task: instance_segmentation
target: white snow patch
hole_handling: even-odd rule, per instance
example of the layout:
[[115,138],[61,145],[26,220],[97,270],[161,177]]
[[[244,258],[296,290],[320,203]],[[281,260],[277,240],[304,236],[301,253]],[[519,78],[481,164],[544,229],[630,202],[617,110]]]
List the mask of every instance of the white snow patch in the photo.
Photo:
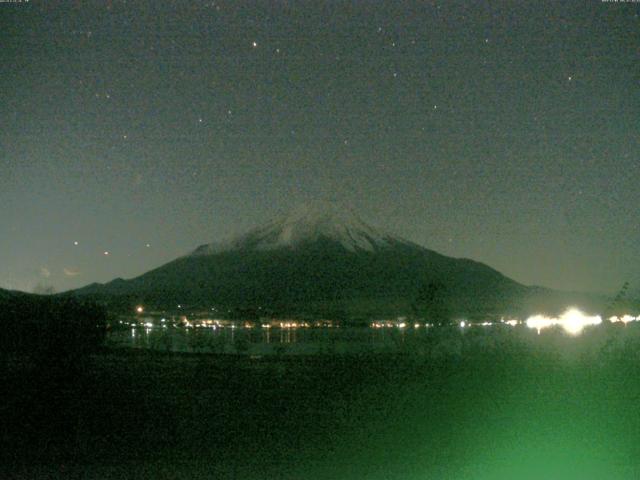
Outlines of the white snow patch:
[[295,209],[288,214],[254,230],[228,241],[209,244],[198,248],[193,254],[198,255],[209,255],[231,250],[247,248],[258,250],[270,250],[286,247],[294,247],[303,242],[313,241],[324,238],[338,242],[346,249],[350,251],[362,250],[367,251],[373,251],[377,248],[387,247],[399,242],[403,243],[407,242],[370,226],[365,223],[351,210],[331,202],[319,202],[311,204],[305,204]]

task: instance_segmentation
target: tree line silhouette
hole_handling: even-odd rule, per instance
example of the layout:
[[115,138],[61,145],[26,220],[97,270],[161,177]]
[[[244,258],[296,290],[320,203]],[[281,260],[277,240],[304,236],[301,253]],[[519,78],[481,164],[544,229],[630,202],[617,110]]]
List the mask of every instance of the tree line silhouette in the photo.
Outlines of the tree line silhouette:
[[0,300],[0,327],[2,331],[0,338],[0,355],[25,355],[34,359],[47,359],[48,362],[67,361],[97,350],[103,343],[106,335],[107,313],[103,308],[95,304],[69,298],[21,294],[13,294]]

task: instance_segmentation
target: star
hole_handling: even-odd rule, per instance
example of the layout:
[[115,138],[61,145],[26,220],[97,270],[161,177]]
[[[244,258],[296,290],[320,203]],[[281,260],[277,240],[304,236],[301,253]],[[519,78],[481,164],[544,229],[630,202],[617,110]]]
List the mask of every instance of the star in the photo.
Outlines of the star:
[[198,120],[199,123],[202,123],[203,121],[202,117],[201,119],[200,117]]
[[152,246],[148,243],[144,246],[146,246],[146,248],[150,248]]
[[572,76],[568,76],[568,81],[572,81],[573,77]]
[[258,46],[257,42],[255,41],[252,42],[252,47],[255,48]]
[[77,241],[75,241],[73,242],[74,246],[78,246],[79,244],[79,242]]
[[105,251],[104,250],[103,255],[107,256],[111,253],[109,251]]

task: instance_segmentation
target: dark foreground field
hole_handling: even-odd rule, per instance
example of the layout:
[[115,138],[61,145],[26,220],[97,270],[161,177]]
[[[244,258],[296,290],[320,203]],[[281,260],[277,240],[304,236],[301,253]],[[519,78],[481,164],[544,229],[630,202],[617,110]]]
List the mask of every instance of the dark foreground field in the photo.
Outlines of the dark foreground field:
[[403,355],[378,355],[250,358],[227,356],[145,353],[138,351],[106,351],[69,364],[8,358],[3,365],[3,399],[0,405],[0,478],[49,479],[374,479],[640,479],[640,342],[637,330],[603,326],[574,339],[556,332],[531,339],[530,333],[515,331],[438,332],[420,345],[410,345]]

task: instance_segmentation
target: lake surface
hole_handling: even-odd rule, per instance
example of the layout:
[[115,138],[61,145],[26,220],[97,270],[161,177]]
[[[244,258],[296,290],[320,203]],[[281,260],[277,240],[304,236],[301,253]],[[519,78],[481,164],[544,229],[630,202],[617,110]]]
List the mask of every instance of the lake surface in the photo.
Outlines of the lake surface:
[[513,342],[526,344],[531,347],[552,348],[563,356],[579,355],[577,350],[589,355],[625,342],[629,337],[640,337],[640,325],[596,326],[588,328],[578,336],[568,334],[559,328],[538,332],[523,325],[515,326],[496,325],[486,327],[478,326],[435,328],[422,327],[392,328],[349,327],[313,328],[233,328],[229,327],[207,328],[185,328],[170,326],[136,327],[113,331],[107,338],[107,346],[174,352],[243,354],[252,355],[306,355],[329,354],[392,353],[414,353],[428,355],[432,357],[461,355],[469,348],[499,350]]
[[[123,348],[104,349],[62,368],[45,357],[5,371],[3,384],[7,399],[0,407],[3,434],[0,439],[0,478],[164,479],[295,480],[408,480],[429,478],[447,480],[602,480],[637,480],[640,476],[640,324],[591,326],[574,336],[559,328],[537,331],[522,325],[512,327],[392,328],[196,328],[128,326],[110,334],[109,343]],[[239,355],[162,354],[167,351],[244,353]],[[23,471],[14,475],[16,458]]]
[[377,329],[366,327],[296,328],[182,328],[169,326],[148,328],[138,327],[112,332],[108,337],[109,346],[129,347],[177,352],[225,353],[244,353],[254,355],[285,354],[335,354],[368,352],[391,353],[401,350],[406,344],[419,338],[427,338],[427,328],[418,329],[410,328],[405,329],[391,328]]
[[[0,478],[164,479],[295,480],[410,480],[419,479],[466,480],[602,480],[637,480],[640,476],[640,324],[587,327],[581,336],[572,336],[560,329],[537,332],[526,327],[402,329],[273,329],[268,333],[260,329],[136,328],[113,333],[109,341],[136,348],[106,349],[72,365],[76,370],[53,368],[47,360],[27,371],[8,371],[3,383],[9,402],[0,410],[3,427],[0,443],[7,467],[4,472],[0,460]],[[150,348],[183,348],[193,352],[219,348],[229,351],[246,340],[244,352],[285,345],[285,355],[255,358],[248,355],[168,355],[151,352]],[[297,349],[340,348],[348,341],[368,349],[422,351],[425,355],[288,355]],[[10,470],[19,458],[24,469],[17,476]]]
[[490,348],[509,340],[548,344],[585,334],[596,341],[579,342],[593,348],[603,348],[606,343],[616,342],[621,332],[638,332],[637,323],[640,319],[631,315],[610,318],[608,322],[603,322],[600,316],[589,316],[576,309],[569,309],[558,317],[535,315],[524,321],[514,319],[473,323],[462,320],[456,325],[440,328],[424,323],[407,323],[403,318],[396,321],[374,321],[370,326],[346,327],[335,326],[330,322],[314,325],[304,322],[286,321],[252,327],[250,323],[228,323],[209,319],[188,321],[185,316],[180,323],[163,318],[158,322],[151,317],[143,319],[120,319],[118,327],[108,335],[108,346],[149,349],[171,352],[212,353],[230,353],[256,355],[394,353],[456,354],[461,354],[464,345]]

